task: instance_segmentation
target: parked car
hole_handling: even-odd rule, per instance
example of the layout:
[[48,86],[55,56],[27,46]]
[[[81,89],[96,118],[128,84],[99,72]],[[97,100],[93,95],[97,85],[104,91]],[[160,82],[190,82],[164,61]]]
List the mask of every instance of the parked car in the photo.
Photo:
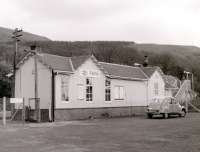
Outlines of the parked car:
[[148,118],[152,118],[155,115],[161,115],[165,118],[168,118],[170,114],[171,115],[177,115],[181,117],[182,116],[184,117],[186,115],[186,111],[185,107],[180,105],[179,102],[176,101],[175,98],[171,97],[156,97],[152,99],[147,108],[147,111],[146,111]]

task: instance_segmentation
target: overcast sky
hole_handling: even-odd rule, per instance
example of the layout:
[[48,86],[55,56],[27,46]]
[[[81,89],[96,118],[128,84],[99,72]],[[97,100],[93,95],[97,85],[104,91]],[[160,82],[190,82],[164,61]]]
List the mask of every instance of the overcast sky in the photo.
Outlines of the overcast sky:
[[140,43],[152,43],[173,44],[196,45],[200,46],[200,0],[56,0],[1,0],[0,19],[0,26],[11,28],[21,27],[26,31],[48,37],[53,40],[69,40],[73,41],[80,40],[115,40],[134,41]]

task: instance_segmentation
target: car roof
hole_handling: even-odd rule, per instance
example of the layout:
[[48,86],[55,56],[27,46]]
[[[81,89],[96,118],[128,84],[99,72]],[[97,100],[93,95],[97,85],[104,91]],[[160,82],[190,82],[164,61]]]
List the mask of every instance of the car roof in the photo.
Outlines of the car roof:
[[174,97],[170,96],[158,96],[151,98],[154,99],[168,99],[166,98],[176,99]]

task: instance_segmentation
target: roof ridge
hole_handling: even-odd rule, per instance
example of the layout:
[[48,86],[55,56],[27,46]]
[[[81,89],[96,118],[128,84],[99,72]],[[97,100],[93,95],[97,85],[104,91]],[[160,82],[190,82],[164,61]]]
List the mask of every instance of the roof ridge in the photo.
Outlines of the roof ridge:
[[141,67],[139,67],[140,71],[144,74],[146,78],[149,78],[149,76],[143,71]]
[[74,66],[72,62],[72,59],[70,57],[69,60],[72,71],[75,71]]
[[69,58],[78,57],[84,57],[88,56],[89,57],[93,55],[78,55],[76,56],[72,56]]
[[63,56],[54,54],[46,53],[39,53],[43,55],[44,54],[53,56],[66,58],[70,58],[72,57]]
[[135,68],[139,69],[139,67],[135,67],[133,66],[120,64],[114,63],[103,62],[99,62],[99,63],[103,63],[108,64],[115,65],[128,67]]
[[159,66],[149,66],[147,67],[140,67],[143,68],[159,68]]

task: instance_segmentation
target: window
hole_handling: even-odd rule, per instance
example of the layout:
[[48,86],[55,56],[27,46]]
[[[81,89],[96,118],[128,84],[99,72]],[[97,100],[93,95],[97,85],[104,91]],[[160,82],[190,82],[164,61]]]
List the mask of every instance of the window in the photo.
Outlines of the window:
[[84,86],[82,84],[78,84],[78,99],[80,100],[84,99]]
[[91,78],[87,78],[86,81],[86,101],[92,101],[93,99],[93,92],[92,79]]
[[64,101],[69,101],[68,91],[69,87],[68,84],[69,80],[68,76],[62,75],[61,78],[61,100]]
[[124,87],[122,86],[115,86],[115,99],[118,100],[123,100],[124,98]]
[[111,85],[110,87],[111,83],[109,79],[108,81],[106,78],[105,85],[105,101],[111,101]]
[[158,89],[158,83],[156,83],[158,82],[154,83],[154,94],[157,95],[159,94],[159,89],[158,91],[159,87]]

